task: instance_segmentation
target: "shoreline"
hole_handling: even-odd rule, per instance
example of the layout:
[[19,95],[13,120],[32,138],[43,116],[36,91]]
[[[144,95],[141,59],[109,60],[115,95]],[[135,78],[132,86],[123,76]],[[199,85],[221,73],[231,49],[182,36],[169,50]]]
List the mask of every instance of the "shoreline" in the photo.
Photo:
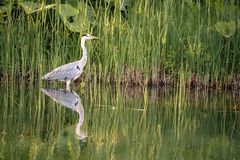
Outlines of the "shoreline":
[[[176,89],[181,86],[181,87],[185,86],[185,89],[196,90],[207,90],[212,89],[210,90],[229,91],[236,91],[239,95],[240,93],[240,74],[233,76],[226,77],[224,81],[216,80],[211,80],[211,78],[202,77],[197,75],[192,75],[187,78],[183,79],[180,80],[180,77],[178,76],[159,75],[157,78],[148,78],[148,79],[141,74],[127,74],[125,73],[123,77],[122,77],[120,81],[117,80],[112,76],[104,80],[98,77],[94,79],[94,75],[88,75],[84,74],[73,82],[71,82],[80,87],[82,82],[86,83],[90,83],[96,81],[98,82],[96,83],[115,85],[118,83],[122,86],[127,87],[140,87],[157,88],[161,88],[165,87],[169,88]],[[39,77],[35,76],[34,79],[30,78],[30,75],[21,76],[17,76],[13,78],[9,76],[3,76],[1,75],[0,79],[1,83],[3,83],[9,81],[14,81],[16,80],[25,82],[29,84],[34,84],[37,80],[42,81]]]

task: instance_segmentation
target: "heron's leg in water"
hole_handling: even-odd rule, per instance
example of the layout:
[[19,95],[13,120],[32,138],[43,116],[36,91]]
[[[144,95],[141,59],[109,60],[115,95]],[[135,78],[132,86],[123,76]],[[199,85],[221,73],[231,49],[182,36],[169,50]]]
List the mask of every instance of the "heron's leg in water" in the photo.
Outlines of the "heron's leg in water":
[[69,81],[66,81],[66,90],[70,90],[70,84],[71,80],[67,80]]

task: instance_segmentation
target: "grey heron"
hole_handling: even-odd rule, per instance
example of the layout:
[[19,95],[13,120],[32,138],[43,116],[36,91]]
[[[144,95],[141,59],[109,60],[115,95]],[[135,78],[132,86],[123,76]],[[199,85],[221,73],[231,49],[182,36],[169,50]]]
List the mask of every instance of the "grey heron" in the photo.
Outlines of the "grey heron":
[[83,71],[84,66],[86,65],[87,59],[87,49],[85,45],[86,40],[88,40],[97,39],[98,37],[93,36],[89,34],[86,34],[81,37],[81,44],[82,52],[83,54],[81,59],[77,61],[72,62],[61,66],[48,73],[43,76],[42,77],[43,80],[55,80],[62,81],[66,82],[66,89],[70,90],[70,83],[75,80],[80,76]]
[[59,89],[57,90],[49,88],[45,88],[47,89],[41,89],[43,93],[50,97],[53,100],[63,106],[67,108],[71,109],[79,114],[79,119],[76,127],[75,132],[78,137],[79,140],[81,141],[85,141],[87,137],[87,134],[82,131],[81,128],[84,122],[84,109],[79,96],[76,92],[68,90]]

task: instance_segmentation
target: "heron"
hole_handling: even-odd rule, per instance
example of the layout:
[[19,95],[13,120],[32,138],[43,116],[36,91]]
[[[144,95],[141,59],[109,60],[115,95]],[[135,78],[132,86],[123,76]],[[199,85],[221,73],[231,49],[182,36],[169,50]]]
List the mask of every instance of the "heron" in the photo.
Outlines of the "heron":
[[56,68],[52,71],[42,76],[42,80],[56,80],[66,82],[66,89],[69,90],[70,90],[70,83],[75,80],[82,74],[84,66],[86,65],[87,59],[87,49],[85,45],[85,43],[87,40],[98,39],[98,37],[93,36],[89,34],[84,34],[81,38],[81,44],[82,52],[83,54],[81,59],[77,61],[76,61],[63,65]]
[[81,102],[81,99],[77,93],[72,90],[57,89],[45,88],[41,88],[42,92],[51,98],[51,99],[65,107],[71,109],[79,114],[79,119],[76,127],[75,132],[78,137],[78,139],[82,142],[86,141],[87,135],[86,133],[81,130],[81,126],[83,125],[84,121],[84,110],[83,106]]

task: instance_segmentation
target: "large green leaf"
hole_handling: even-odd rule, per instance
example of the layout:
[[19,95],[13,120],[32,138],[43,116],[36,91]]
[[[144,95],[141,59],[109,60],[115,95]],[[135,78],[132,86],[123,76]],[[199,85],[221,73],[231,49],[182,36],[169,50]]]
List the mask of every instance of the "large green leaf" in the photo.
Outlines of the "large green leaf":
[[58,10],[62,20],[63,20],[68,29],[74,32],[83,32],[89,29],[90,24],[95,24],[95,14],[93,9],[84,3],[79,3],[78,6],[78,8],[75,8],[68,4],[60,4]]
[[240,20],[236,21],[224,22],[217,22],[214,26],[215,30],[223,36],[227,38],[231,37],[236,31],[239,27],[240,29]]
[[40,3],[34,2],[21,2],[20,5],[24,10],[27,14],[31,14],[35,12],[49,9],[57,5],[55,4],[45,5]]

